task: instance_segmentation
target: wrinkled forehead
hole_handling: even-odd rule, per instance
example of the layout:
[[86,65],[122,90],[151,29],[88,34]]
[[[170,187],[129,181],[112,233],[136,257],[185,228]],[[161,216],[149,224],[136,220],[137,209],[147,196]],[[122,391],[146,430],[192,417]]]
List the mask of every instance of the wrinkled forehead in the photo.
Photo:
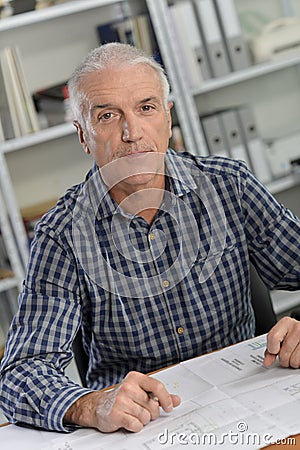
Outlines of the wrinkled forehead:
[[158,97],[163,103],[163,87],[159,76],[153,68],[144,64],[137,64],[123,67],[112,66],[108,68],[87,73],[81,81],[80,89],[83,95],[83,99],[91,106],[91,103],[117,103],[125,100],[129,102],[134,102],[146,98]]

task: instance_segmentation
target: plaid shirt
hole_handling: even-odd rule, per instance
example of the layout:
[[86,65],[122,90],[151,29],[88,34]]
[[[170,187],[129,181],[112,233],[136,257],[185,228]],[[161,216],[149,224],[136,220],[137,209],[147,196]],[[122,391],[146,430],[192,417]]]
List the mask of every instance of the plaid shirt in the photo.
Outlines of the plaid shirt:
[[[19,301],[19,310],[12,323],[2,364],[1,407],[10,421],[30,423],[43,428],[58,430],[67,430],[63,423],[63,416],[72,403],[91,389],[99,389],[118,382],[131,370],[148,372],[226,346],[253,336],[254,320],[249,291],[249,259],[253,262],[270,288],[293,290],[300,289],[300,220],[278,203],[253,176],[242,162],[216,157],[196,157],[186,154],[176,154],[169,149],[166,158],[166,188],[162,205],[151,226],[140,216],[132,216],[120,208],[108,194],[96,166],[89,173],[84,183],[71,188],[41,220],[36,229],[27,275]],[[81,323],[85,348],[89,356],[88,389],[78,386],[63,374],[72,357],[72,342]]]

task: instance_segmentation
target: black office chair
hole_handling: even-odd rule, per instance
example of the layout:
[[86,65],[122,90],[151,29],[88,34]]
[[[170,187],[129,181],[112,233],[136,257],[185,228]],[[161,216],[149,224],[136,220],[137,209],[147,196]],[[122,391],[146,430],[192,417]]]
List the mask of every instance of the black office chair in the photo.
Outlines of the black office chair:
[[300,308],[296,308],[291,312],[290,316],[295,319],[299,321],[300,321]]
[[[255,333],[256,336],[266,333],[273,327],[278,320],[274,311],[272,302],[270,292],[261,279],[258,274],[256,270],[252,264],[250,264],[250,285],[252,300],[252,306],[253,306],[256,324]],[[296,307],[290,314],[290,317],[300,321],[300,308]]]
[[89,360],[83,346],[82,335],[81,327],[79,329],[76,336],[74,341],[73,342],[73,351],[76,364],[77,368],[83,387],[87,387],[86,379],[86,375],[88,367]]
[[252,300],[252,304],[254,312],[255,318],[255,334],[256,336],[267,333],[275,324],[277,320],[276,315],[274,311],[272,302],[269,290],[265,285],[252,264],[250,266],[250,287]]

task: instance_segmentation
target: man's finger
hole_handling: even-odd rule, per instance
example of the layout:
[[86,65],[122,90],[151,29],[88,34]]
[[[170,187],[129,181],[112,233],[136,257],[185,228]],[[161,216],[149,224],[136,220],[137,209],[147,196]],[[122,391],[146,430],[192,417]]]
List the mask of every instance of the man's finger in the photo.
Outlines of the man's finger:
[[[130,382],[134,380],[139,386],[147,395],[149,401],[149,392],[151,392],[151,396],[156,398],[161,406],[165,412],[171,412],[176,405],[179,404],[180,400],[176,399],[174,405],[172,396],[167,390],[162,382],[146,375],[135,372],[130,372],[125,378],[126,381]],[[150,403],[154,403],[152,399]]]
[[269,367],[274,363],[276,359],[276,355],[269,353],[266,349],[264,356],[264,358],[263,363],[264,367],[268,368]]
[[267,367],[271,366],[274,362],[278,354],[280,363],[283,367],[296,367],[298,363],[298,352],[296,349],[300,342],[300,322],[289,317],[285,317],[280,319],[267,335],[267,347],[263,364]]

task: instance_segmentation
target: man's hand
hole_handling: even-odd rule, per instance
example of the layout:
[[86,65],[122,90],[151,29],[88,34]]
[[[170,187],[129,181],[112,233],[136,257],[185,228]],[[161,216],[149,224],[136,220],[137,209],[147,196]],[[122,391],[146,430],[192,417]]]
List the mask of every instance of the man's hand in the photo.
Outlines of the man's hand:
[[[120,428],[124,428],[133,432],[139,432],[145,425],[156,418],[160,415],[159,406],[166,412],[171,412],[174,408],[180,404],[180,398],[176,395],[169,394],[161,382],[139,372],[130,372],[118,387],[109,391],[105,391],[93,392],[82,397],[75,402],[66,413],[64,420],[65,423],[71,423],[87,427],[96,428],[103,432],[113,432]],[[155,399],[149,397],[148,392],[152,392],[155,397]]]
[[285,367],[300,368],[300,321],[298,321],[289,317],[283,317],[270,331],[267,336],[267,347],[264,359],[264,366],[267,367],[271,366],[275,361],[277,355],[281,366]]

